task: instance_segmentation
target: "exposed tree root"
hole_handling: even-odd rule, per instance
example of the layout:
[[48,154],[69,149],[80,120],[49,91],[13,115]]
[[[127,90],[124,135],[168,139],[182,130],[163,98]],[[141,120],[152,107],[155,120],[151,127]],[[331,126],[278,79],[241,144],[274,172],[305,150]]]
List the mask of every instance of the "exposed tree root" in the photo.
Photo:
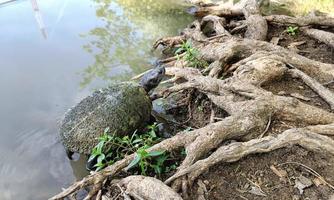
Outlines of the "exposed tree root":
[[301,17],[297,18],[283,15],[271,15],[265,17],[268,22],[280,23],[281,24],[291,24],[301,26],[306,26],[311,25],[315,26],[319,25],[324,26],[334,26],[334,19],[330,17],[320,16],[311,16]]
[[[299,78],[313,90],[334,109],[334,94],[320,83],[334,80],[334,64],[324,63],[307,58],[280,46],[266,42],[268,29],[267,22],[272,23],[295,24],[299,26],[334,26],[334,19],[326,17],[309,17],[299,18],[277,15],[262,17],[257,4],[255,0],[243,0],[236,5],[218,4],[212,4],[198,7],[196,13],[203,18],[194,22],[182,32],[181,36],[170,37],[159,39],[154,45],[154,49],[161,45],[167,48],[175,47],[188,40],[192,40],[195,48],[199,50],[200,58],[210,63],[208,69],[200,70],[187,67],[189,62],[184,61],[182,57],[178,60],[174,57],[165,59],[162,63],[175,66],[167,68],[166,74],[173,77],[173,81],[178,83],[162,92],[161,96],[166,96],[187,89],[194,89],[204,94],[217,106],[228,113],[228,117],[222,118],[219,122],[214,122],[214,112],[211,112],[210,123],[203,127],[187,132],[182,132],[149,148],[148,152],[157,150],[172,151],[185,148],[186,156],[174,175],[167,179],[166,183],[178,192],[182,189],[183,197],[187,197],[187,191],[197,177],[214,165],[220,162],[235,162],[247,155],[257,153],[265,153],[292,145],[299,145],[309,150],[334,155],[334,141],[326,135],[332,136],[334,131],[334,114],[316,106],[304,103],[294,98],[276,95],[262,88],[263,85],[270,85],[274,81],[293,76]],[[160,199],[167,198],[182,199],[179,195],[161,182],[152,178],[136,176],[123,179],[120,183],[120,187],[125,187],[123,193],[138,199]],[[75,193],[82,188],[92,187],[86,199],[90,199],[100,191],[106,179],[115,175],[126,168],[136,155],[132,154],[100,171],[92,174],[77,182],[51,199],[62,199]],[[301,126],[287,130],[276,136],[271,135],[264,137],[262,133],[267,132],[272,119],[284,122],[292,122]],[[305,33],[331,46],[333,42],[331,33],[309,28],[304,28]],[[237,38],[226,30],[237,28],[239,30],[246,27],[245,38]],[[240,23],[230,20],[230,25],[223,17],[233,17],[244,16]],[[231,139],[245,141],[222,146],[224,141]],[[230,78],[220,79],[222,74]],[[155,185],[155,191],[152,191],[151,185]],[[180,62],[182,67],[176,67]],[[203,72],[209,75],[204,77]]]
[[293,76],[297,77],[303,80],[305,83],[307,85],[318,94],[322,98],[329,104],[332,110],[334,109],[334,94],[328,89],[323,86],[318,82],[307,75],[303,72],[297,69],[293,69],[289,71],[291,72]]
[[267,22],[261,14],[260,12],[260,8],[256,0],[245,0],[240,2],[243,6],[243,13],[246,19],[247,30],[245,34],[245,37],[250,39],[259,40],[265,40],[267,36],[268,27]]
[[[334,155],[334,140],[328,137],[309,131],[308,128],[301,128],[297,129],[291,129],[284,132],[276,136],[269,136],[259,139],[254,139],[247,142],[236,142],[229,145],[220,147],[206,159],[200,160],[195,163],[187,168],[179,171],[171,177],[165,181],[166,185],[177,178],[182,176],[187,175],[189,180],[191,181],[195,180],[198,176],[207,170],[212,166],[218,163],[223,162],[235,162],[244,157],[250,154],[260,153],[264,153],[272,151],[280,148],[287,147],[293,145],[299,145],[311,151],[326,152]],[[328,128],[330,127],[332,131],[334,131],[332,123]]]
[[334,48],[334,33],[324,31],[316,29],[312,29],[307,28],[303,29],[301,30],[303,30],[305,34],[322,42],[328,45],[333,48]]

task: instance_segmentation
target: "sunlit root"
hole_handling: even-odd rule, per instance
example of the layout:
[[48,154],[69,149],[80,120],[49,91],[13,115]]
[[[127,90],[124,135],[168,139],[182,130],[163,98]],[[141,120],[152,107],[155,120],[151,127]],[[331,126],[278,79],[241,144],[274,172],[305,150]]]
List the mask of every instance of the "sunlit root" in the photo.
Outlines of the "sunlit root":
[[240,3],[243,4],[243,13],[246,19],[247,31],[246,29],[245,38],[247,38],[257,40],[265,40],[267,36],[268,28],[267,22],[261,14],[259,5],[258,4],[256,0],[244,0]]
[[329,32],[316,29],[312,29],[306,28],[304,29],[302,29],[305,34],[319,41],[324,43],[333,48],[334,48],[334,33]]
[[220,42],[209,44],[199,48],[202,58],[208,61],[214,61],[223,58],[226,52],[233,51],[239,60],[246,59],[253,54],[267,52],[264,54],[270,55],[274,58],[282,62],[287,63],[291,63],[297,68],[320,81],[326,82],[334,79],[334,64],[330,64],[312,60],[291,51],[285,48],[272,44],[268,42],[255,40],[246,39],[242,39],[231,37],[230,38],[226,37],[221,40]]
[[[274,113],[282,120],[295,121],[303,122],[309,124],[328,124],[334,121],[334,114],[326,111],[320,108],[303,103],[293,98],[289,97],[277,96],[260,88],[256,87],[248,81],[241,81],[237,78],[233,76],[231,79],[223,80],[202,76],[193,69],[185,68],[170,68],[167,70],[169,74],[174,74],[189,81],[187,82],[168,89],[168,90],[172,89],[175,92],[184,89],[195,88],[205,93],[218,95],[214,101],[219,107],[223,107],[231,114],[238,113],[245,110],[241,109],[241,108],[249,106],[258,108],[258,109],[262,108],[262,104],[268,104],[267,112],[270,113],[270,106],[275,109]],[[259,82],[267,76],[275,78],[273,75],[266,70],[262,70],[262,75],[259,70],[257,76],[252,76],[252,81],[256,82],[257,79]],[[246,70],[243,73],[243,77],[250,77],[253,72],[250,70]],[[277,71],[276,77],[282,75],[282,71],[278,70]],[[251,99],[247,101],[243,98],[237,97],[241,95]],[[276,71],[274,69],[270,72]],[[276,65],[281,67],[281,65]]]
[[227,17],[238,16],[243,15],[242,8],[242,6],[240,5],[235,5],[224,3],[225,4],[220,4],[209,6],[200,7],[196,7],[194,13],[196,16],[201,17],[209,15],[214,15],[222,17]]
[[217,16],[211,15],[209,15],[205,17],[201,20],[201,30],[205,29],[206,30],[209,32],[213,32],[217,35],[221,35],[230,36],[232,35],[224,28],[224,25],[226,25],[226,20],[223,18]]
[[[308,150],[323,153],[328,153],[334,155],[334,140],[326,136],[321,135],[310,131],[307,129],[312,129],[312,127],[308,128],[291,129],[286,131],[276,136],[269,136],[259,139],[254,139],[247,142],[236,142],[229,145],[223,146],[219,148],[206,159],[200,160],[195,163],[187,168],[179,171],[171,177],[164,182],[168,184],[174,180],[182,176],[186,175],[188,176],[188,180],[193,181],[201,174],[208,170],[212,166],[221,162],[235,162],[248,155],[258,153],[266,153],[280,148],[287,147],[294,145],[299,145]],[[334,131],[333,125],[332,124],[325,128],[331,128],[331,131]]]
[[289,71],[291,72],[294,77],[298,77],[299,78],[315,92],[323,99],[329,104],[332,110],[334,109],[334,95],[330,90],[326,88],[318,82],[312,78],[301,71],[297,69],[293,69]]
[[265,17],[266,20],[271,23],[276,23],[292,25],[304,26],[313,25],[330,26],[334,26],[334,18],[323,16],[313,16],[297,17],[292,17],[284,15],[271,15]]

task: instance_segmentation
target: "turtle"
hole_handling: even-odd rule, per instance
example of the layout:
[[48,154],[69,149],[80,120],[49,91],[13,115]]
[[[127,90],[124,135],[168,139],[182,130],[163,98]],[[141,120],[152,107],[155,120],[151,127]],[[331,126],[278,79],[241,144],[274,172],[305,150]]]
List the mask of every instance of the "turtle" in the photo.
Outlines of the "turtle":
[[151,115],[152,107],[152,102],[148,93],[153,89],[158,86],[165,74],[165,68],[159,65],[143,75],[139,83],[127,81],[128,82],[116,82],[111,84],[107,87],[97,90],[82,100],[75,106],[67,111],[60,125],[60,131],[61,140],[66,150],[68,157],[71,159],[74,152],[82,154],[89,155],[94,147],[99,143],[98,139],[104,132],[105,128],[109,128],[109,134],[113,134],[119,136],[131,135],[136,130],[142,128],[152,119]]

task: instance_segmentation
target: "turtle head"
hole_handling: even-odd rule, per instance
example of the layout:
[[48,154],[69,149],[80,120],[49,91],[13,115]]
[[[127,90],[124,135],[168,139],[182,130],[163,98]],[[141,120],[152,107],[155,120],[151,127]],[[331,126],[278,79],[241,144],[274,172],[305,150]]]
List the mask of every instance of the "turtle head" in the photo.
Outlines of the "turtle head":
[[165,74],[165,68],[161,65],[154,68],[148,72],[144,74],[140,81],[140,85],[144,88],[146,92],[148,92],[158,86],[158,85],[161,81],[163,78]]

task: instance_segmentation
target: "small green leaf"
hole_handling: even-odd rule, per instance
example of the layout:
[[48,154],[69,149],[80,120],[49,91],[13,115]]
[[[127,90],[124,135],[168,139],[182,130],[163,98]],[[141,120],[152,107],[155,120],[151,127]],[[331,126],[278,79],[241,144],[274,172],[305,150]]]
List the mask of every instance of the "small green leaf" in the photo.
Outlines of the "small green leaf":
[[162,173],[162,168],[161,167],[157,165],[153,165],[152,167],[154,168],[155,173],[160,174]]
[[194,129],[192,127],[188,127],[184,130],[188,132],[192,130]]
[[156,131],[152,130],[149,132],[151,137],[154,138],[156,138],[157,137],[155,132]]
[[108,127],[106,128],[105,128],[104,132],[105,134],[109,132],[110,128]]
[[94,160],[97,155],[92,154],[92,156],[91,154],[87,162],[89,162],[93,160],[93,158]]
[[105,158],[105,154],[102,154],[98,156],[97,161],[99,163],[103,163],[103,162]]
[[108,157],[112,157],[113,153],[114,152],[110,152],[105,156]]
[[95,146],[92,151],[91,155],[97,156],[98,155],[97,148]]
[[181,152],[181,155],[185,155],[183,156],[187,155],[186,150],[184,147]]
[[128,136],[124,136],[122,139],[124,142],[124,140],[128,140],[130,138]]
[[160,157],[156,158],[157,162],[157,165],[163,165],[163,163],[167,160],[169,156],[168,155],[164,155],[162,156],[158,156]]
[[96,167],[100,167],[104,165],[103,163],[97,163],[93,166]]
[[97,155],[102,154],[102,151],[104,144],[105,141],[101,141],[101,143],[100,141],[96,147],[96,151],[98,151],[95,153],[99,154]]
[[183,48],[179,48],[175,51],[175,55],[177,55],[183,51]]
[[148,156],[152,157],[159,156],[165,153],[165,151],[151,151],[153,152],[149,152],[148,155]]
[[125,169],[126,170],[130,169],[139,163],[141,159],[141,156],[138,154],[137,153],[135,157],[131,162]]
[[191,49],[192,45],[192,44],[190,40],[187,40],[185,44],[186,47],[190,47]]
[[102,166],[97,166],[97,169],[94,171],[99,171],[105,167],[105,164],[100,165]]
[[136,139],[131,143],[135,144],[143,141],[143,139],[139,138],[137,139]]

